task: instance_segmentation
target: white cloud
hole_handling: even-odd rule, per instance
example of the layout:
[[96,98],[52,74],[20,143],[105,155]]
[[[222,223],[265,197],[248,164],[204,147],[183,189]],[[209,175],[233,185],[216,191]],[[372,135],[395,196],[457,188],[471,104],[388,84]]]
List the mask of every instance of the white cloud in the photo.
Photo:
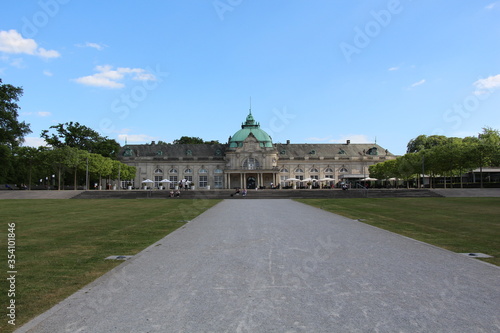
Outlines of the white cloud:
[[118,136],[118,140],[119,142],[136,143],[148,143],[152,141],[155,141],[159,138],[154,137],[144,134],[119,134]]
[[53,76],[53,73],[48,70],[44,70],[43,73],[45,75],[50,77]]
[[153,81],[157,78],[154,75],[141,68],[129,68],[119,67],[115,71],[111,65],[105,65],[101,66],[96,66],[95,70],[99,73],[75,79],[73,80],[82,84],[91,86],[113,88],[113,89],[122,88],[126,85],[119,81],[124,80],[126,76],[130,77],[134,80],[142,80],[140,81],[149,80]]
[[77,47],[81,47],[82,48],[87,47],[96,49],[100,51],[104,49],[104,48],[108,46],[104,44],[95,43],[87,42],[84,44],[76,44]]
[[47,146],[47,144],[43,138],[37,137],[25,137],[24,140],[23,146],[35,147],[36,148],[40,146]]
[[484,79],[480,79],[474,82],[473,85],[477,87],[474,93],[476,95],[480,95],[485,94],[492,91],[493,90],[500,88],[500,74],[497,75],[488,77],[489,78]]
[[399,67],[392,67],[387,70],[391,71],[394,71],[399,70]]
[[60,55],[57,51],[53,50],[47,50],[43,48],[39,48],[37,43],[32,39],[27,39],[23,38],[21,34],[14,29],[7,31],[0,31],[0,52],[12,54],[25,54],[37,56],[41,57],[46,59],[59,57]]
[[497,6],[497,2],[493,2],[495,3],[492,3],[486,6],[485,9],[490,10],[491,10],[495,7]]
[[38,111],[40,112],[37,112],[37,115],[41,117],[47,117],[52,115],[51,112],[42,111]]
[[419,86],[425,83],[427,81],[424,79],[421,80],[412,84],[411,87],[412,88]]

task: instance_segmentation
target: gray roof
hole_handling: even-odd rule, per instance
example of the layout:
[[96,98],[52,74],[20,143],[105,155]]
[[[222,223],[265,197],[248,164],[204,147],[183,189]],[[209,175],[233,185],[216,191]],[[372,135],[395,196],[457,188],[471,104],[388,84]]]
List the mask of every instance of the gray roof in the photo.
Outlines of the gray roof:
[[[121,147],[119,157],[158,157],[164,159],[177,159],[181,157],[187,161],[190,157],[203,158],[222,159],[225,153],[228,148],[228,144],[153,144],[128,145]],[[347,144],[275,144],[273,145],[277,152],[279,157],[284,159],[292,157],[297,158],[309,157],[311,159],[322,157],[326,158],[341,157],[355,157],[364,155],[383,156],[395,156],[377,144],[370,143],[364,144]]]
[[299,157],[303,157],[308,156],[309,158],[320,157],[330,158],[335,157],[354,157],[363,155],[384,156],[394,156],[392,153],[386,152],[386,150],[377,144],[370,143],[364,144],[355,144],[349,143],[351,144],[274,144],[277,150],[280,158]]

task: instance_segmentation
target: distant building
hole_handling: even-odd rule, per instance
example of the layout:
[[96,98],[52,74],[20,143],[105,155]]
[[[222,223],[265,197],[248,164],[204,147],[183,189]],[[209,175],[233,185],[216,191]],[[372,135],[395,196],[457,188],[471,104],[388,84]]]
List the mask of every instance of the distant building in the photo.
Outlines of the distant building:
[[183,178],[191,182],[198,188],[225,189],[232,188],[281,187],[330,186],[337,183],[359,181],[369,177],[369,165],[397,158],[377,144],[354,144],[349,142],[334,144],[311,144],[273,143],[271,138],[254,119],[251,110],[240,129],[229,138],[227,144],[156,144],[126,145],[122,147],[119,155],[121,161],[138,169],[132,186],[139,188],[144,180],[149,179],[154,181],[154,187],[159,187],[161,180],[167,179],[171,181],[168,186],[176,186]]

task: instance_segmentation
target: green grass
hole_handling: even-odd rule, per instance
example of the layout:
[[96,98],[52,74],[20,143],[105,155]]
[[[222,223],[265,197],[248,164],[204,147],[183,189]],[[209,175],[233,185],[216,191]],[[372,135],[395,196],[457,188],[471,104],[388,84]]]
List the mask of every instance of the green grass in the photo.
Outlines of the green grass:
[[481,252],[495,257],[481,260],[500,266],[500,198],[386,198],[380,199],[306,199],[298,201],[354,219],[358,219],[365,223],[434,245],[459,253]]
[[[0,332],[10,332],[35,316],[43,312],[122,262],[103,260],[110,255],[134,255],[178,228],[220,201],[216,200],[196,200],[178,199],[176,200],[0,200],[0,207],[3,217],[0,232],[2,271],[0,282]],[[6,308],[10,299],[7,294],[9,287],[7,283],[7,244],[8,223],[16,223],[16,327],[7,324]]]

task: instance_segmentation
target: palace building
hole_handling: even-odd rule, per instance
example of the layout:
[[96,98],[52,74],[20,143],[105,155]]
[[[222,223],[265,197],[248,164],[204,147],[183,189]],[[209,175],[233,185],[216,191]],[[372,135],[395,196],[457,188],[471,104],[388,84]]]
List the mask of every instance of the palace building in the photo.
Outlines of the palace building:
[[[162,180],[166,179],[171,182],[162,186],[174,187],[183,179],[193,183],[196,189],[262,188],[309,187],[329,186],[344,182],[349,183],[366,179],[369,175],[368,166],[397,157],[375,143],[355,144],[348,140],[344,143],[328,144],[293,144],[288,141],[284,143],[273,143],[271,138],[254,119],[251,110],[240,129],[230,136],[226,144],[154,144],[156,143],[135,145],[126,144],[119,153],[121,161],[138,169],[132,184],[135,188],[139,188],[144,180],[149,179],[155,182],[149,185],[158,189]],[[127,184],[121,184],[125,188]]]

